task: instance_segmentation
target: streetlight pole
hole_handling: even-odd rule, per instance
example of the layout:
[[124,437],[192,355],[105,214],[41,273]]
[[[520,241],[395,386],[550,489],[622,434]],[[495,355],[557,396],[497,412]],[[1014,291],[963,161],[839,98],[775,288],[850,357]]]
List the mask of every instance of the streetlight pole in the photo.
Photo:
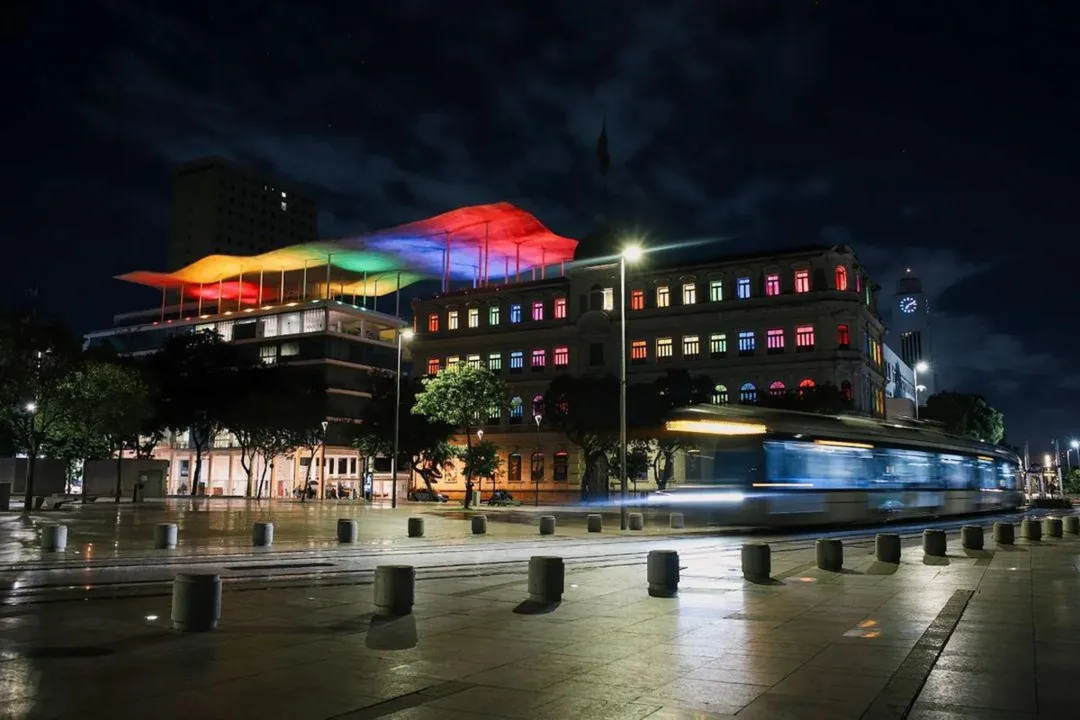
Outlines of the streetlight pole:
[[626,289],[626,265],[628,261],[635,261],[644,253],[640,247],[631,245],[624,249],[620,256],[620,364],[620,521],[620,530],[626,530],[628,526],[627,493],[627,312]]
[[[531,468],[534,479],[535,493],[534,507],[539,507],[539,487],[541,478],[537,472],[536,463],[536,457],[540,452],[540,427],[542,419],[542,415],[537,412],[534,417],[537,433],[536,447],[531,464]],[[543,467],[541,463],[541,469]]]
[[403,345],[403,341],[412,339],[414,332],[410,329],[398,331],[396,374],[395,403],[393,440],[393,447],[391,459],[391,471],[392,491],[391,496],[392,508],[397,508],[397,460],[399,453],[400,401]]
[[918,361],[913,367],[913,377],[915,388],[915,400],[914,417],[916,421],[919,419],[919,396],[920,386],[918,380],[919,372],[927,372],[929,369],[929,365],[923,361]]

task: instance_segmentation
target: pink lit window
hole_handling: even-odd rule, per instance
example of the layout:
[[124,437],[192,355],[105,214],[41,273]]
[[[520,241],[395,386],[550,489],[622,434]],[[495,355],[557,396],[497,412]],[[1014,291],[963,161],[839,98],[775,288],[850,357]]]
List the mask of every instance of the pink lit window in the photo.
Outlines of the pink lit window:
[[775,296],[780,294],[780,282],[778,274],[771,274],[766,276],[765,293],[768,296]]
[[794,278],[795,280],[795,293],[805,293],[810,291],[810,277],[809,270],[805,269],[800,270],[796,270]]
[[554,348],[553,357],[553,362],[556,367],[564,367],[568,365],[569,359],[569,349],[565,346],[559,346]]
[[543,301],[534,301],[532,304],[532,320],[537,321],[543,320],[544,314],[544,305]]
[[556,298],[554,302],[554,317],[557,319],[564,319],[567,315],[567,302],[566,298]]

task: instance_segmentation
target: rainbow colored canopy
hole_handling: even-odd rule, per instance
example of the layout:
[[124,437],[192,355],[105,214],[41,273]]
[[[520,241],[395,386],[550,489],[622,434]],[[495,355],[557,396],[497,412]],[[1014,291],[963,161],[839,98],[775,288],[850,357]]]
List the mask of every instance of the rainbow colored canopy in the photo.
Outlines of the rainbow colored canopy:
[[[258,302],[261,282],[273,284],[309,283],[326,288],[328,265],[330,270],[329,287],[335,292],[377,297],[426,278],[485,281],[490,277],[515,277],[538,268],[573,260],[578,241],[553,234],[533,215],[507,202],[461,208],[424,220],[376,232],[287,247],[254,256],[210,255],[174,272],[133,271],[116,278],[160,289],[179,289],[188,297],[208,299],[237,299],[243,302]],[[284,295],[285,287],[277,289]]]

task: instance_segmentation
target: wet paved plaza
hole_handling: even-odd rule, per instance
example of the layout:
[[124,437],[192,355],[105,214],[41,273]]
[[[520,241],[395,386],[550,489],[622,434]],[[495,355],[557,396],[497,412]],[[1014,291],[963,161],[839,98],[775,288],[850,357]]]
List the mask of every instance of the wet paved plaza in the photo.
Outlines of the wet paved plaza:
[[[211,509],[121,508],[99,508],[31,516],[30,522],[65,520],[72,534],[65,554],[44,554],[27,519],[1,516],[0,718],[441,718],[744,718],[909,718],[945,720],[1074,716],[1071,682],[1080,668],[1080,538],[1069,536],[996,548],[987,536],[987,551],[962,551],[957,533],[950,533],[948,558],[924,558],[914,530],[908,534],[900,566],[874,562],[872,534],[845,539],[845,569],[840,574],[817,570],[810,538],[773,538],[772,581],[750,584],[739,575],[739,537],[686,533],[666,538],[661,527],[646,535],[612,531],[590,536],[568,522],[555,537],[538,538],[533,524],[491,522],[488,536],[471,537],[468,521],[453,514],[426,515],[427,537],[405,538],[405,518],[424,509],[377,510],[354,507],[362,534],[356,546],[337,546],[333,526],[345,507],[275,509],[275,547],[252,551],[249,525],[266,510],[216,505]],[[221,572],[226,581],[220,629],[204,635],[171,632],[169,580],[177,571]],[[377,622],[371,612],[373,566],[406,561],[419,569],[414,615]],[[526,560],[537,553],[566,557],[566,588],[562,604],[538,613],[526,607]],[[658,547],[678,550],[682,572],[678,598],[653,598],[646,593],[645,553]],[[152,549],[151,526],[167,518],[181,525],[181,547],[172,552]]]

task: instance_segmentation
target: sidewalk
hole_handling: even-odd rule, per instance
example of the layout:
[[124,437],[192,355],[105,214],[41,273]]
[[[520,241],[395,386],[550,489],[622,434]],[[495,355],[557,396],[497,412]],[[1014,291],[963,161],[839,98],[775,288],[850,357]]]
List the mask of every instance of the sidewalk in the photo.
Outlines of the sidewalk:
[[949,535],[949,557],[925,560],[919,547],[907,546],[899,568],[874,562],[870,539],[845,541],[845,572],[817,571],[811,546],[773,555],[773,583],[754,586],[740,578],[738,548],[684,556],[679,597],[654,599],[645,592],[644,557],[631,566],[568,569],[563,604],[548,614],[521,614],[519,604],[527,596],[524,571],[419,580],[414,615],[389,624],[371,624],[371,585],[224,592],[221,629],[204,635],[179,635],[168,631],[168,596],[24,606],[0,610],[0,718],[288,718],[292,720],[547,718],[639,719],[734,718],[745,720],[900,718],[923,720],[1012,719],[1075,715],[1071,683],[1080,667],[1080,587],[1076,568],[1080,546],[1076,536],[977,552],[961,552],[957,535]]

